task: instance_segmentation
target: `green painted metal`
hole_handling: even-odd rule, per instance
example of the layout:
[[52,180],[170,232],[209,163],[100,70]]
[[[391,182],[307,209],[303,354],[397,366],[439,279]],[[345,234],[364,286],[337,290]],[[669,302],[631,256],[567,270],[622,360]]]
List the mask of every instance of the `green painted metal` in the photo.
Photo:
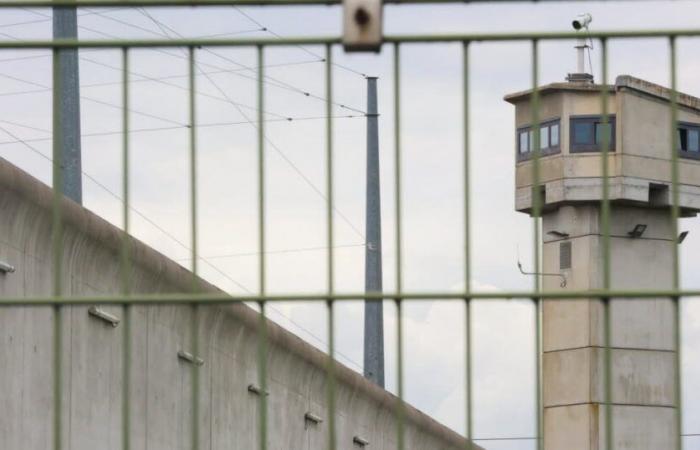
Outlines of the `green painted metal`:
[[[682,449],[680,318],[682,297],[700,297],[700,290],[681,290],[678,244],[673,242],[673,285],[671,289],[651,290],[613,290],[610,278],[610,176],[608,135],[604,135],[602,149],[603,197],[601,203],[601,222],[603,230],[603,290],[552,292],[543,290],[540,277],[535,277],[532,290],[500,292],[473,292],[471,284],[470,122],[469,105],[470,46],[477,42],[522,41],[532,43],[532,110],[534,135],[533,168],[533,268],[537,273],[541,267],[541,223],[539,117],[539,42],[576,38],[579,34],[570,32],[422,34],[384,36],[384,44],[393,50],[395,205],[396,291],[373,295],[363,292],[337,293],[334,284],[333,161],[333,50],[341,45],[341,36],[243,39],[202,39],[56,40],[1,41],[0,49],[52,49],[56,68],[57,49],[66,48],[116,48],[122,51],[123,151],[123,227],[126,232],[121,248],[121,295],[81,297],[65,295],[61,281],[62,240],[61,193],[56,189],[53,201],[53,289],[51,297],[0,298],[0,306],[52,307],[54,311],[53,384],[53,449],[62,450],[62,358],[62,310],[71,305],[111,304],[124,306],[123,346],[122,449],[130,450],[131,307],[135,305],[192,305],[191,351],[196,357],[199,353],[199,308],[205,305],[256,302],[261,312],[258,324],[258,382],[262,393],[268,391],[266,303],[304,300],[325,302],[328,327],[327,395],[329,416],[328,450],[337,449],[334,306],[337,301],[394,300],[397,317],[397,394],[403,400],[404,386],[403,306],[408,300],[462,301],[465,306],[465,429],[468,450],[474,435],[472,300],[532,299],[535,348],[535,439],[538,449],[543,450],[542,381],[542,300],[600,299],[604,307],[605,373],[605,440],[608,450],[613,448],[614,427],[612,409],[610,300],[664,297],[673,299],[675,307],[676,390],[678,449]],[[463,100],[464,290],[460,292],[405,292],[403,287],[402,248],[401,49],[411,43],[462,44]],[[266,47],[291,47],[301,45],[324,45],[326,94],[327,292],[320,294],[267,294],[266,277],[265,195],[266,187],[264,112],[264,53]],[[259,263],[259,293],[240,295],[202,293],[198,286],[197,211],[197,121],[195,94],[197,68],[196,49],[202,47],[249,47],[257,50],[258,239]],[[130,291],[131,268],[129,237],[129,52],[131,48],[179,47],[188,49],[189,141],[190,153],[192,293],[144,296]],[[591,38],[601,40],[602,84],[608,83],[607,44],[612,39],[667,38],[670,45],[671,102],[672,216],[675,236],[680,214],[678,184],[677,124],[676,63],[676,40],[681,37],[699,37],[700,29],[665,30],[591,31]],[[71,1],[67,0],[0,1],[0,8],[68,5],[85,6],[150,6],[337,5],[342,0],[102,0]],[[199,449],[200,393],[199,365],[192,364],[191,448]],[[258,407],[259,449],[266,450],[268,445],[268,426],[267,395],[260,395]],[[404,403],[396,402],[397,446],[401,450],[406,447]],[[458,0],[389,0],[384,3],[450,3]],[[608,90],[601,90],[601,107],[605,124],[608,120]],[[56,107],[61,92],[54,90],[54,131],[61,110]],[[53,185],[61,186],[61,169],[53,164]],[[54,161],[61,161],[57,131],[54,136]],[[54,69],[54,82],[61,75]]]
[[[129,203],[130,194],[129,185],[129,66],[129,48],[122,48],[122,103],[123,109],[122,128],[122,168],[123,228],[124,232],[121,249],[122,294],[127,298],[130,294],[130,275],[131,269],[129,247],[130,249],[129,232],[130,228],[129,223],[130,214]],[[131,408],[130,404],[131,382],[131,305],[126,304],[122,307],[124,313],[122,335],[123,346],[122,373],[123,384],[122,393],[122,450],[130,450]]]

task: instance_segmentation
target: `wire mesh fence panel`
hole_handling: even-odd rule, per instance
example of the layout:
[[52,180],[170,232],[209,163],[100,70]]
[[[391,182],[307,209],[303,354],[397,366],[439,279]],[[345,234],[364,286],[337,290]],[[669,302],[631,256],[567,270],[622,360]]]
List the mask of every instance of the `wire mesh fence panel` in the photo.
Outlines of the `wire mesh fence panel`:
[[[567,186],[551,179],[551,157],[577,157],[572,149],[577,142],[574,119],[585,115],[562,109],[554,133],[547,95],[555,88],[540,85],[540,48],[544,42],[579,39],[578,32],[532,32],[387,35],[382,37],[382,49],[391,55],[393,99],[393,183],[394,289],[386,292],[340,292],[336,285],[336,221],[349,221],[336,210],[334,128],[338,106],[361,118],[369,113],[334,101],[335,71],[348,69],[335,61],[334,52],[342,51],[343,36],[249,38],[209,36],[190,39],[161,27],[157,38],[89,40],[0,40],[0,51],[36,49],[52,52],[53,86],[36,86],[53,94],[51,234],[51,291],[44,296],[10,295],[0,297],[0,307],[52,308],[51,384],[51,438],[53,449],[71,448],[66,443],[66,329],[72,326],[72,307],[119,306],[121,327],[119,441],[124,450],[136,447],[134,437],[140,426],[134,414],[144,379],[137,373],[135,330],[145,307],[187,307],[187,330],[180,336],[178,357],[188,363],[188,404],[180,414],[186,417],[190,448],[215,447],[202,421],[214,421],[206,404],[215,400],[203,385],[212,382],[216,356],[203,357],[210,345],[208,334],[221,332],[206,309],[248,303],[257,307],[258,315],[243,318],[255,333],[255,362],[248,390],[255,394],[255,441],[261,450],[269,449],[277,412],[269,393],[284,374],[276,373],[275,348],[285,339],[267,318],[274,306],[299,301],[315,302],[325,308],[328,358],[323,360],[323,406],[311,401],[301,420],[305,429],[323,421],[320,410],[326,415],[327,431],[322,445],[329,449],[368,446],[366,439],[356,433],[349,442],[342,410],[349,399],[338,387],[350,378],[337,363],[336,320],[338,302],[387,301],[396,308],[396,395],[386,407],[392,411],[396,434],[386,438],[386,448],[409,449],[418,448],[408,424],[416,422],[417,413],[404,402],[404,362],[411,349],[404,347],[406,302],[426,300],[464,304],[464,439],[457,445],[470,449],[509,437],[479,438],[475,428],[474,350],[479,344],[474,335],[474,300],[530,299],[532,306],[531,326],[534,332],[533,435],[511,439],[532,443],[539,449],[554,449],[545,426],[549,407],[554,405],[546,367],[549,354],[562,350],[544,337],[550,305],[584,302],[601,317],[590,318],[589,345],[599,380],[586,404],[600,406],[600,415],[590,416],[600,429],[600,448],[619,448],[617,420],[625,420],[622,408],[635,403],[617,390],[623,368],[623,352],[649,350],[672,355],[671,403],[658,403],[672,412],[673,446],[682,449],[681,299],[700,296],[700,290],[681,288],[678,220],[700,210],[688,197],[691,183],[683,152],[692,130],[684,128],[678,114],[693,108],[692,101],[677,92],[677,39],[699,37],[700,29],[591,32],[586,35],[597,42],[601,52],[602,84],[577,85],[570,90],[592,96],[586,114],[596,110],[592,137],[597,159],[587,156],[587,185]],[[407,47],[418,44],[460,45],[461,56],[462,116],[454,118],[462,130],[461,186],[460,205],[464,219],[463,289],[424,292],[406,287],[403,268],[404,208],[402,194],[410,180],[403,179],[404,137],[403,99],[413,95],[402,80]],[[519,209],[532,217],[533,288],[493,292],[473,288],[473,194],[475,189],[470,127],[472,123],[470,76],[475,44],[506,41],[529,44],[531,88],[521,99],[527,120],[524,142],[530,155],[516,163],[527,176],[520,194],[529,204]],[[66,172],[61,134],[63,85],[60,59],[66,50],[119,50],[121,58],[120,80],[111,83],[120,87],[121,133],[122,232],[113,249],[119,260],[118,290],[87,295],[74,288],[71,255],[65,255],[66,226],[73,227],[76,210],[65,198],[61,188]],[[169,84],[168,77],[149,76],[133,71],[134,52],[140,49],[181,52],[187,67],[185,86],[174,84],[187,94],[187,121],[168,125],[187,131],[190,243],[184,244],[192,267],[185,288],[173,293],[139,293],[139,269],[144,263],[144,251],[130,235],[130,218],[139,213],[131,208],[131,133],[148,129],[133,126],[138,110],[133,110],[133,83],[146,80]],[[223,91],[203,92],[197,81],[227,69],[201,61],[206,52],[235,48],[253,51],[255,63],[236,68],[254,83],[254,105],[234,104],[255,129],[256,203],[257,288],[232,295],[206,286],[199,273],[206,263],[199,252],[199,132],[217,123],[200,124],[200,96],[235,104]],[[324,188],[314,188],[324,200],[326,284],[322,292],[271,294],[268,278],[268,190],[275,181],[269,174],[267,154],[276,150],[266,135],[269,122],[319,119],[318,126],[324,134]],[[670,89],[654,88],[667,109],[662,115],[668,136],[662,168],[670,172],[646,185],[647,204],[643,198],[625,201],[622,145],[628,145],[621,131],[605,132],[625,123],[618,93],[641,88],[628,87],[618,90],[608,82],[608,47],[614,40],[658,38],[668,40]],[[322,116],[294,117],[266,110],[267,90],[273,87],[310,97],[314,95],[266,74],[276,66],[266,62],[269,50],[320,45],[324,52],[310,56],[323,64],[323,94],[315,96],[324,109]],[[667,246],[661,262],[670,264],[667,278],[649,288],[615,282],[613,274],[622,271],[620,238],[634,246],[645,231],[620,232],[622,208],[632,205],[660,210],[668,217],[649,218],[662,224],[667,235],[653,238]],[[556,242],[576,239],[575,230],[554,229],[543,217],[562,207],[580,204],[594,208],[591,228],[581,235],[595,238],[596,283],[583,283],[570,271],[562,275],[576,260],[576,251],[568,247],[567,266],[550,274],[549,235],[558,234]],[[615,328],[623,316],[616,317],[617,305],[661,301],[672,301],[671,340],[664,348],[634,348]],[[76,6],[82,8],[295,5],[341,4],[340,0],[93,0],[73,1],[25,0],[0,2],[0,8]],[[566,189],[586,189],[588,198],[564,198]],[[662,204],[650,204],[657,185],[666,186]],[[429,0],[397,0],[384,3],[449,3]],[[567,145],[568,154],[556,156],[547,151]]]

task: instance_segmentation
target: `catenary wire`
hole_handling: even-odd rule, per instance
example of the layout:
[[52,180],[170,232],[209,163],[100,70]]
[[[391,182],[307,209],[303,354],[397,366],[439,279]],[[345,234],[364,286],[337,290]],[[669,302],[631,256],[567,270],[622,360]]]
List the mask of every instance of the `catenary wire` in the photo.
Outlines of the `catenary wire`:
[[[158,77],[144,77],[137,79],[130,79],[129,84],[160,81],[186,78],[188,74],[177,74]],[[0,96],[16,96],[52,92],[52,87],[32,90],[18,91],[0,92]],[[315,64],[319,62],[314,60],[312,61],[298,61],[286,63],[268,64],[264,68],[277,68],[291,66],[295,66],[311,64]],[[80,89],[121,85],[123,81],[111,81],[105,82],[85,83],[80,85]],[[221,70],[213,70],[206,73],[211,74],[221,74],[238,71],[242,71],[247,69],[225,69]],[[41,58],[48,57],[48,55],[29,56],[28,58]],[[10,61],[14,61],[17,59],[0,59],[0,63]],[[105,64],[105,67],[112,67]]]
[[[187,251],[191,249],[186,244],[159,225],[143,213],[131,205],[128,205],[129,209]],[[206,258],[200,256],[197,258],[215,271],[233,283],[242,290],[250,294],[251,290],[215,265]],[[30,150],[46,160],[51,164],[55,164],[52,158],[25,141],[21,139],[13,133],[0,125],[0,130],[12,138],[17,140]],[[275,307],[270,307],[292,324],[325,346],[325,344],[323,340]],[[82,170],[84,176],[100,188],[119,201],[123,202],[122,198],[94,177]],[[362,367],[351,358],[341,353],[336,351],[337,354],[361,371]]]
[[[247,19],[252,23],[262,28],[262,30],[279,39],[283,39],[283,36],[273,31],[239,7],[234,5],[232,7],[241,15]],[[348,66],[334,62],[332,62],[331,65],[360,76],[366,78],[367,75]],[[294,45],[300,50],[314,57],[325,60],[322,56],[301,45]]]
[[[98,16],[120,23],[126,26],[131,26],[135,28],[158,36],[167,37],[168,35],[162,27],[168,28],[174,34],[182,35],[178,33],[167,25],[156,19],[143,8],[137,8],[137,11],[156,24],[162,32],[147,29],[113,17],[109,16],[107,12],[101,13],[97,13]],[[278,79],[269,76],[265,76],[265,83],[278,88],[289,90],[310,98],[325,102],[327,100],[323,96],[317,95]],[[246,69],[254,74],[257,68],[244,65],[228,57],[210,49],[202,49],[205,51],[232,64],[236,64],[239,68]],[[364,114],[366,111],[336,102],[331,103],[340,108]],[[306,50],[306,52],[315,58],[318,58],[318,62],[325,62],[324,58],[310,51]],[[185,58],[180,55],[176,56],[171,52],[161,49],[151,49],[180,58]],[[247,79],[256,80],[255,76],[249,76],[242,74],[236,73],[236,76],[242,77]],[[209,63],[201,62],[198,64],[220,69],[221,68]],[[82,29],[95,32],[94,30],[81,26]],[[265,26],[260,25],[267,32],[271,32]]]
[[[178,130],[183,130],[188,128],[187,124],[180,126],[173,126],[145,128],[130,129],[129,134]],[[198,128],[220,127],[238,125],[246,125],[250,123],[246,121],[238,121],[236,122],[220,122],[197,124]],[[286,122],[328,119],[324,116],[318,116],[314,117],[308,117],[286,118],[268,119],[263,122]],[[100,132],[84,133],[80,134],[82,138],[107,136],[123,134],[123,130],[113,130]],[[26,128],[51,134],[50,130],[38,128],[0,119],[1,122],[20,127]],[[24,139],[24,142],[42,142],[51,140],[52,136],[42,138],[32,138]],[[22,142],[18,140],[10,140],[6,141],[0,141],[0,145],[21,144]],[[345,116],[333,116],[334,119],[343,119],[365,117],[358,115],[349,115]]]
[[[327,201],[327,197],[299,167],[264,133],[263,137],[266,143],[270,145],[290,166],[324,201]],[[335,213],[360,237],[365,240],[364,234],[341,211],[334,207]],[[230,98],[222,88],[208,75],[207,75],[197,66],[198,72],[204,76],[221,95],[228,99]],[[253,128],[258,129],[258,125],[234,102],[230,101],[231,105],[236,108],[239,113]],[[170,28],[171,32],[178,37],[183,36]],[[167,33],[165,38],[171,38]]]
[[[172,239],[181,246],[187,249],[187,245],[169,233],[146,216],[131,206],[128,206],[131,210]],[[0,126],[0,130],[4,132],[11,137],[31,150],[49,161],[53,164],[53,160],[42,152],[32,146],[27,142]],[[206,258],[198,257],[200,259],[217,272],[231,281],[240,288],[250,293],[253,292],[226,273],[211,263]],[[275,311],[291,323],[311,336],[312,338],[325,345],[323,340],[311,332],[277,309],[273,307]],[[98,186],[120,201],[123,201],[120,197],[95,178],[83,171],[83,175]],[[310,181],[271,141],[270,143],[297,172],[309,183]],[[360,370],[362,370],[361,366],[351,359],[340,352],[335,352]],[[240,109],[240,105],[234,103],[226,96],[230,103],[237,108],[242,115],[249,121],[247,123],[255,125]],[[218,89],[221,89],[206,75],[210,82]],[[359,234],[359,230],[350,223],[348,224]],[[323,195],[312,183],[311,185],[319,194]],[[344,215],[336,210],[336,212],[347,221]],[[138,111],[128,110],[136,114],[141,114]],[[89,100],[94,101],[94,99],[80,97]],[[345,108],[352,109],[342,105],[338,105]],[[358,112],[365,113],[359,110],[355,110]],[[39,87],[43,87],[37,83]],[[266,135],[266,140],[269,140]]]

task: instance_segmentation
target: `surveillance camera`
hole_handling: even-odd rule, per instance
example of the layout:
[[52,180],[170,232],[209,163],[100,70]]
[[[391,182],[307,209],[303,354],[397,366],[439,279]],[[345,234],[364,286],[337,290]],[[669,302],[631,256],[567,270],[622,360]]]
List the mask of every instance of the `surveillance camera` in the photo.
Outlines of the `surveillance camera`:
[[578,31],[579,30],[583,28],[588,28],[589,25],[592,21],[592,17],[590,14],[586,13],[587,14],[582,14],[578,16],[573,20],[572,25],[574,29]]

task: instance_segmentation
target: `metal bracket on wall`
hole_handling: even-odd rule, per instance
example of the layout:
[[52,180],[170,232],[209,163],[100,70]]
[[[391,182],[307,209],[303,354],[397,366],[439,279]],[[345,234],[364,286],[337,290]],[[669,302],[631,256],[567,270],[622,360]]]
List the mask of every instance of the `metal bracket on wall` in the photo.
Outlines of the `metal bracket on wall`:
[[370,51],[379,52],[381,47],[383,36],[383,7],[382,0],[343,0],[343,43],[345,51]]
[[193,364],[197,366],[201,366],[205,363],[203,359],[183,350],[179,350],[177,354],[179,358]]
[[120,318],[101,309],[96,306],[90,306],[87,313],[91,316],[104,321],[111,325],[111,326],[116,328],[120,322]]
[[323,419],[317,415],[314,414],[310,412],[306,412],[304,416],[305,422],[306,424],[311,423],[315,425],[317,425],[323,422]]
[[248,391],[254,394],[259,395],[263,395],[268,396],[270,395],[268,391],[264,390],[260,387],[254,384],[249,384],[247,388]]
[[563,288],[567,286],[567,277],[563,274],[556,273],[534,272],[527,272],[522,268],[522,264],[518,260],[517,265],[519,270],[523,275],[530,276],[543,276],[556,277],[560,277],[562,281],[559,286]]
[[353,443],[361,447],[365,447],[369,445],[369,441],[358,436],[354,436],[353,439]]

